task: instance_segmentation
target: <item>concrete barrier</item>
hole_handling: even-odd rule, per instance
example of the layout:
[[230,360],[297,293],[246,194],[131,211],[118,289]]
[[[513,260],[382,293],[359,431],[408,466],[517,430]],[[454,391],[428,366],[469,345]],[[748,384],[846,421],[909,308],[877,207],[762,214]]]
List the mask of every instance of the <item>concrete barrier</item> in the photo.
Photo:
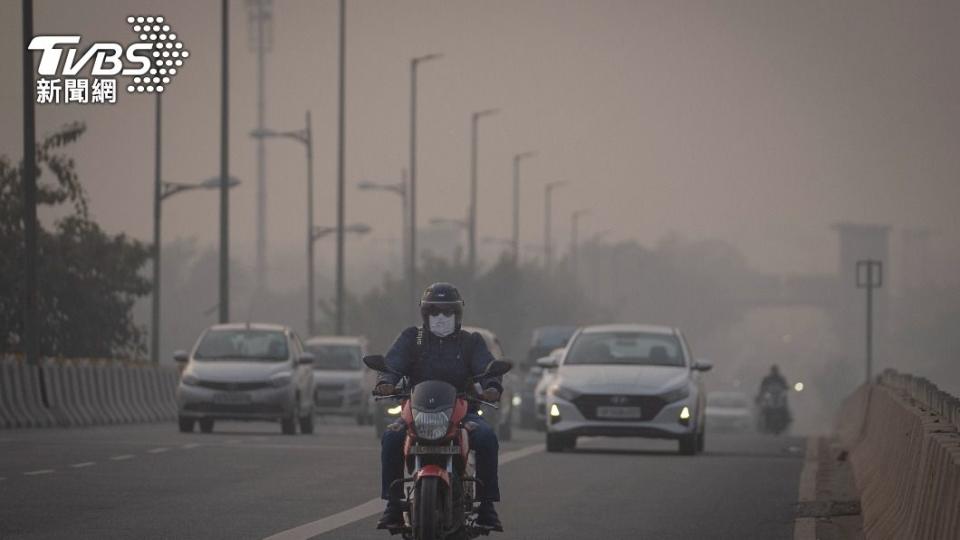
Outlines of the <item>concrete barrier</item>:
[[44,377],[46,389],[47,401],[50,412],[56,420],[57,425],[61,427],[67,427],[79,425],[79,421],[74,415],[66,403],[65,389],[62,383],[61,376],[61,365],[57,362],[51,359],[45,359],[41,362],[40,371]]
[[8,364],[12,364],[14,360],[10,358],[4,358],[0,360],[0,421],[5,429],[10,429],[18,427],[19,419],[12,402],[12,390],[8,389],[9,380],[8,369]]
[[861,501],[865,537],[872,539],[947,539],[960,538],[960,435],[955,424],[952,397],[931,389],[929,383],[886,372],[875,384],[863,386],[846,400],[839,415],[836,429],[839,440],[849,449]]
[[94,423],[93,417],[91,413],[83,402],[79,387],[80,383],[78,375],[78,369],[72,362],[61,364],[60,377],[64,391],[65,401],[65,406],[77,420],[77,426],[83,426],[90,425]]

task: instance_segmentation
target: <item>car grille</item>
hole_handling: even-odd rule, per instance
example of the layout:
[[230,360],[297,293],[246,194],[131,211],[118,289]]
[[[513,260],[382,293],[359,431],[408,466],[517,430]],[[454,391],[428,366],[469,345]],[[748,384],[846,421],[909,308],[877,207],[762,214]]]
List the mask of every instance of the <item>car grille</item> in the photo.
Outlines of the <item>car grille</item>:
[[196,385],[209,389],[225,391],[244,391],[255,390],[269,387],[270,383],[265,381],[245,382],[225,382],[201,380]]
[[648,421],[657,416],[666,403],[660,396],[631,395],[607,395],[587,394],[580,396],[573,400],[574,404],[586,419],[595,420],[602,420],[596,416],[596,407],[607,406],[615,406],[640,407],[642,416],[638,419],[613,419],[603,418],[602,421]]

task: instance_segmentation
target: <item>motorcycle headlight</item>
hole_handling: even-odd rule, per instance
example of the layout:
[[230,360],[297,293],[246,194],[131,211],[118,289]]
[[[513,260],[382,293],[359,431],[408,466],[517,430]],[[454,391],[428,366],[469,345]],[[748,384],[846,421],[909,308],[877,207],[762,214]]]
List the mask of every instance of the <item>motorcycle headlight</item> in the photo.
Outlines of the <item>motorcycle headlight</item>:
[[447,433],[449,425],[451,409],[442,411],[432,412],[416,411],[414,415],[414,426],[417,436],[425,440],[437,440],[443,437]]
[[182,384],[189,386],[195,386],[199,385],[200,381],[195,375],[191,374],[184,374],[181,379]]
[[282,372],[274,375],[270,378],[270,384],[274,387],[280,388],[286,386],[290,384],[292,379],[290,372]]
[[572,401],[576,399],[580,394],[576,391],[566,387],[559,385],[554,385],[548,389],[548,394],[555,397],[568,401]]
[[402,406],[400,405],[396,405],[387,409],[387,414],[396,416],[397,415],[401,414],[402,410]]
[[672,403],[688,397],[690,393],[689,385],[684,384],[684,385],[667,392],[661,395],[661,398],[667,403]]

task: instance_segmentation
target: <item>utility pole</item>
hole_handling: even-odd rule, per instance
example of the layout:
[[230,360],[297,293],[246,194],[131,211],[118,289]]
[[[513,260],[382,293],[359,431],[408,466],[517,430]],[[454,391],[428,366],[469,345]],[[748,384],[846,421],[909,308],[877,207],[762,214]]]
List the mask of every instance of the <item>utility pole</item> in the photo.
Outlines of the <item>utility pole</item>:
[[417,126],[417,68],[420,63],[441,58],[441,54],[429,54],[411,59],[410,126],[410,177],[409,182],[408,201],[410,213],[409,224],[410,229],[409,242],[409,253],[408,262],[409,266],[408,277],[409,297],[415,304],[417,300],[416,255],[416,182],[417,148],[416,144]]
[[336,275],[336,335],[342,335],[344,330],[344,299],[345,295],[344,272],[344,263],[345,203],[344,155],[345,149],[345,75],[346,11],[345,0],[340,0],[339,7],[340,12],[339,45],[339,92],[338,101],[339,105],[338,120],[337,191],[337,229],[336,236],[337,240]]
[[882,287],[882,261],[870,259],[856,261],[856,273],[857,287],[866,289],[866,343],[865,347],[866,357],[866,381],[869,385],[872,378],[873,364],[873,289]]
[[161,219],[162,205],[161,200],[163,188],[162,183],[161,159],[162,107],[161,93],[157,92],[155,96],[155,164],[154,209],[153,262],[153,283],[151,321],[151,361],[155,364],[159,364],[159,339],[161,308],[160,304],[161,300],[160,260],[161,254]]
[[222,34],[221,83],[221,122],[220,145],[220,250],[219,273],[219,323],[227,323],[230,317],[229,280],[229,190],[230,186],[229,171],[229,94],[228,90],[229,80],[229,4],[228,0],[221,0],[221,30]]
[[472,113],[471,122],[471,164],[470,197],[468,224],[468,268],[470,279],[473,280],[476,274],[476,264],[477,252],[476,248],[477,230],[477,211],[478,181],[477,177],[478,161],[478,126],[480,118],[498,113],[499,109],[487,109]]
[[513,216],[512,239],[512,248],[514,264],[517,267],[520,263],[519,253],[520,249],[519,235],[520,205],[519,206],[520,195],[519,185],[520,179],[520,162],[525,159],[535,156],[536,152],[530,151],[520,153],[513,156]]
[[[272,0],[247,0],[249,21],[251,34],[249,44],[256,54],[257,72],[257,122],[256,131],[265,130],[265,56],[272,46]],[[261,293],[266,285],[267,277],[267,216],[266,159],[265,142],[259,137],[256,142],[257,191],[256,210],[256,222],[257,228],[256,239],[255,284],[257,294]]]
[[566,184],[564,181],[555,181],[545,184],[545,238],[544,242],[545,262],[545,269],[549,272],[552,266],[552,250],[551,227],[551,215],[552,193],[553,190]]
[[24,234],[25,238],[25,282],[23,320],[23,338],[24,350],[28,364],[36,366],[39,362],[39,329],[37,312],[39,295],[37,270],[38,252],[37,236],[38,232],[37,213],[37,191],[36,178],[37,170],[35,140],[35,107],[34,102],[35,92],[33,74],[33,55],[29,48],[29,44],[33,36],[33,7],[32,0],[22,0],[22,82],[23,116],[23,149],[24,153],[22,177]]

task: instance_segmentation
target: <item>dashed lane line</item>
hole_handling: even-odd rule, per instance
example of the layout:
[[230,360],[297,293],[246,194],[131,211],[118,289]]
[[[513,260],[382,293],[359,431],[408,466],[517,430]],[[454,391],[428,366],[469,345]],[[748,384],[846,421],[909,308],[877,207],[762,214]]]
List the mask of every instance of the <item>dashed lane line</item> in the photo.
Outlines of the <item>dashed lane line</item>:
[[34,476],[51,474],[55,472],[53,469],[43,469],[39,470],[30,471],[22,473],[26,476]]
[[[264,540],[306,540],[374,515],[382,511],[383,501],[376,498],[349,509],[297,527],[269,536]],[[544,450],[544,444],[537,444],[501,454],[499,458],[500,465],[529,456]]]
[[129,454],[122,454],[124,455],[119,455],[110,457],[110,460],[116,461],[120,461],[132,459],[136,456]]
[[158,454],[163,453],[169,451],[169,448],[165,447],[157,447],[159,448],[155,448],[148,450],[147,449],[147,453],[154,454]]
[[82,463],[78,463],[70,465],[71,468],[75,468],[76,469],[89,467],[95,465],[95,462],[80,462]]

